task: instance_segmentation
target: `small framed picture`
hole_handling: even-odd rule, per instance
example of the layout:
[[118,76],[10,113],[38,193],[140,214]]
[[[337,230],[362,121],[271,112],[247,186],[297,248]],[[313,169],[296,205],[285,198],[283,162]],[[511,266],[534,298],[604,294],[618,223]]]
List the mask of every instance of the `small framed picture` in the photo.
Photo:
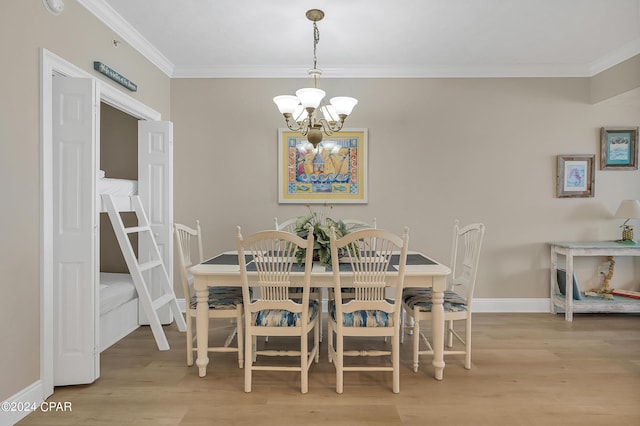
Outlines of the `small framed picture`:
[[609,128],[603,127],[601,130],[601,170],[638,170],[638,139],[639,127],[625,127]]
[[557,197],[564,198],[593,197],[594,191],[595,155],[559,155],[557,158]]

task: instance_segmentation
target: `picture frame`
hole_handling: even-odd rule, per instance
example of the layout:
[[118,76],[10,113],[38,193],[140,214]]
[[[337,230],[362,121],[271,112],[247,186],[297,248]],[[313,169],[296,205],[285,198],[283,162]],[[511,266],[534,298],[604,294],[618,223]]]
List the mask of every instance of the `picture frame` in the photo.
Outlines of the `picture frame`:
[[601,127],[601,153],[600,170],[638,170],[638,141],[639,127]]
[[559,155],[557,158],[557,197],[565,198],[594,197],[595,155]]
[[278,132],[278,203],[318,204],[323,203],[367,203],[368,184],[367,129],[344,129],[329,136],[325,136],[315,149],[302,134],[282,127]]

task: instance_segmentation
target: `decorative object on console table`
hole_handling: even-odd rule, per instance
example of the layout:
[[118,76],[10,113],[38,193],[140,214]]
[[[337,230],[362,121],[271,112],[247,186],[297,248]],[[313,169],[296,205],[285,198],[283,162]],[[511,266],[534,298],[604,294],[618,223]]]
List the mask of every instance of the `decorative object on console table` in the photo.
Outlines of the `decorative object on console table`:
[[639,127],[630,127],[608,128],[603,127],[601,130],[601,170],[638,170],[638,139]]
[[622,239],[616,241],[623,243],[635,245],[633,230],[633,226],[628,224],[629,220],[634,219],[640,219],[640,200],[623,200],[620,204],[615,214],[616,218],[626,219],[624,223],[620,226],[622,229]]
[[[561,294],[566,296],[566,270],[564,269],[558,268],[556,274],[557,272],[557,279],[558,289]],[[577,278],[574,271],[573,276],[573,287],[572,294],[573,300],[580,300],[582,299]]]
[[629,290],[623,289],[614,289],[612,292],[613,295],[631,298],[636,299],[640,299],[640,292],[638,291]]
[[590,197],[594,197],[594,189],[595,155],[559,155],[557,158],[557,197],[562,198]]
[[607,274],[602,273],[603,275],[603,280],[602,284],[600,288],[595,288],[590,290],[590,293],[595,293],[591,295],[601,295],[604,299],[613,300],[612,290],[609,284],[613,276],[615,264],[615,261],[612,256],[608,256],[607,259],[609,263]]

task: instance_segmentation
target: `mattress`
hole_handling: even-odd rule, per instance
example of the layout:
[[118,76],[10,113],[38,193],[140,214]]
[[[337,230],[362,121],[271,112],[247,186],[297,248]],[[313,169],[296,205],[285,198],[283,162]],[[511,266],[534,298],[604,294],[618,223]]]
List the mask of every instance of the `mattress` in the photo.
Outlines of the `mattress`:
[[137,180],[106,178],[99,178],[97,181],[97,190],[98,194],[109,194],[115,196],[130,196],[138,194],[138,184]]
[[130,274],[100,272],[100,283],[99,287],[100,293],[100,316],[115,309],[127,302],[137,297],[137,293]]

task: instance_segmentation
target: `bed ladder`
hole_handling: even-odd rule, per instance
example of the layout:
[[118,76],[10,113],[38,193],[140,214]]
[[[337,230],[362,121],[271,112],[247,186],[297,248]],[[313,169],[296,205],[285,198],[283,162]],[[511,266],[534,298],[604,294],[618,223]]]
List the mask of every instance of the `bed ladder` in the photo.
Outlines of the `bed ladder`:
[[[185,320],[177,302],[173,287],[164,264],[146,214],[139,196],[131,196],[131,206],[138,219],[138,226],[125,228],[124,224],[111,195],[105,193],[102,197],[103,204],[108,214],[116,236],[135,286],[142,306],[145,312],[159,350],[170,350],[169,345],[157,312],[162,307],[168,304],[178,327],[179,331],[186,331]],[[152,248],[149,261],[140,264],[135,254],[128,234],[138,233],[142,237],[150,239]],[[154,300],[151,295],[143,274],[144,271],[149,271],[158,269],[157,277],[160,277],[162,294]]]

